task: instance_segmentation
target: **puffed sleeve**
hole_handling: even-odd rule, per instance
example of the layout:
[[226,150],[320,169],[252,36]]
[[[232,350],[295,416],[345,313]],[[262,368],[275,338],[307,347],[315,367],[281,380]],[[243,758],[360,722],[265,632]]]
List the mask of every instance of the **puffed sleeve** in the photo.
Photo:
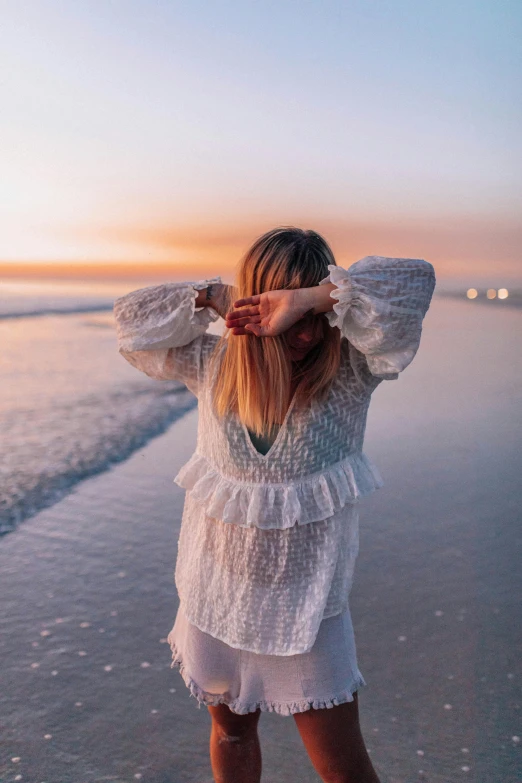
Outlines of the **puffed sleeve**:
[[412,361],[420,345],[423,319],[429,307],[436,282],[434,267],[428,261],[417,259],[368,256],[352,264],[348,269],[329,264],[329,275],[320,284],[333,283],[337,286],[329,295],[336,300],[332,311],[325,314],[331,325],[339,327],[342,336],[349,342],[349,355],[354,371],[365,385],[375,388],[381,380],[394,380]]
[[115,299],[113,309],[116,325],[118,352],[136,369],[157,380],[177,380],[185,384],[197,396],[204,363],[219,339],[217,335],[206,334],[209,324],[219,318],[218,313],[210,307],[196,308],[195,303],[199,291],[214,283],[221,283],[220,276],[211,279],[194,282],[172,282],[141,288]]

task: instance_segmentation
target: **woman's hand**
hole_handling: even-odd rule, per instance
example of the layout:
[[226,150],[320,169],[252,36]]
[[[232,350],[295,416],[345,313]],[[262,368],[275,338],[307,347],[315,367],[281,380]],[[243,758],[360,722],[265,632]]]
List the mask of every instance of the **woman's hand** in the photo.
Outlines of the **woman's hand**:
[[225,319],[225,324],[235,335],[250,334],[266,337],[275,336],[286,331],[305,315],[313,306],[310,300],[302,294],[313,289],[287,289],[265,292],[261,294],[237,300],[233,304],[234,309],[227,313]]

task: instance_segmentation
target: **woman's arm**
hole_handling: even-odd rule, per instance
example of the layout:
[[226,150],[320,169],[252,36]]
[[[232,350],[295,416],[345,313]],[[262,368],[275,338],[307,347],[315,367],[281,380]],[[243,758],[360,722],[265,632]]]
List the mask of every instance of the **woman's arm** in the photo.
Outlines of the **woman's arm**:
[[233,303],[233,309],[226,313],[226,326],[231,329],[233,334],[252,334],[265,337],[281,334],[292,326],[306,314],[310,312],[317,314],[332,311],[334,302],[329,293],[337,287],[333,284],[324,284],[308,288],[269,291],[259,295],[238,300]]
[[205,307],[210,307],[224,319],[227,311],[230,307],[235,294],[235,290],[233,286],[221,283],[210,283],[207,287],[198,292],[195,302],[196,308]]
[[308,288],[303,288],[298,290],[302,305],[305,309],[305,313],[312,309],[313,314],[317,314],[332,311],[335,300],[330,296],[331,292],[336,288],[336,284],[331,283],[320,285]]
[[[217,335],[207,333],[208,328],[224,310],[225,292],[230,287],[222,285],[220,277],[193,282],[181,282],[160,284],[138,289],[116,299],[114,303],[114,313],[119,353],[135,368],[157,380],[179,380],[197,395],[200,382],[208,358],[219,339]],[[212,306],[203,307],[203,303]]]
[[393,381],[412,361],[419,347],[424,317],[429,307],[436,282],[434,267],[426,260],[375,256],[367,256],[345,269],[336,265],[328,265],[329,275],[316,286],[309,288],[271,291],[234,302],[234,310],[226,315],[226,324],[234,334],[253,334],[257,336],[275,336],[287,330],[306,313],[325,313],[330,325],[338,327],[342,337],[366,359],[369,375]]

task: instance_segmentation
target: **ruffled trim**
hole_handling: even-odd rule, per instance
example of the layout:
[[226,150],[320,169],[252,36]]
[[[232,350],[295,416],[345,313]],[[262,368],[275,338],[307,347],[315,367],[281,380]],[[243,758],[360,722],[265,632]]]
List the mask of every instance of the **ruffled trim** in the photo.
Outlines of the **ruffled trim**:
[[336,286],[329,294],[335,300],[331,311],[324,313],[331,327],[337,327],[355,348],[365,355],[371,374],[384,380],[396,380],[399,373],[408,367],[418,351],[422,330],[422,322],[430,304],[436,281],[433,266],[425,260],[366,256],[345,269],[336,265],[328,265],[329,275],[320,281],[319,285],[331,283]]
[[360,498],[370,494],[384,485],[377,467],[363,452],[354,452],[339,462],[320,472],[310,475],[300,481],[290,481],[284,484],[264,483],[246,483],[227,478],[214,468],[204,456],[195,452],[173,480],[179,486],[190,491],[193,498],[204,505],[206,514],[221,521],[247,527],[256,527],[264,529],[284,529],[325,519],[333,515],[348,503],[356,503]]
[[173,631],[171,631],[167,638],[172,654],[171,668],[177,667],[187,688],[192,696],[198,701],[198,707],[205,706],[216,706],[220,704],[226,704],[235,714],[246,714],[254,712],[259,709],[263,712],[273,712],[282,716],[286,716],[307,711],[311,709],[318,709],[331,708],[346,702],[354,702],[354,693],[367,684],[360,672],[350,688],[335,696],[325,699],[306,699],[290,702],[277,702],[261,700],[247,704],[242,703],[239,699],[230,699],[222,694],[210,694],[199,687],[189,674],[180,652],[173,639]]
[[351,277],[350,271],[336,265],[328,265],[329,273],[327,277],[320,281],[319,285],[331,283],[338,286],[330,292],[330,297],[336,300],[332,306],[332,310],[325,313],[327,319],[330,325],[341,328],[343,318],[354,297],[353,283]]

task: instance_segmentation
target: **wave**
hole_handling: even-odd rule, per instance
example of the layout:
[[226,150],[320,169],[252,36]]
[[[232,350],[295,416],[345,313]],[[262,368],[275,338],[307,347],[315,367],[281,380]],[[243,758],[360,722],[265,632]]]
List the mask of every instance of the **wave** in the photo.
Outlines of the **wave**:
[[[153,438],[165,432],[171,424],[197,405],[197,399],[181,384],[172,382],[144,387],[138,384],[103,392],[94,392],[72,400],[64,401],[50,409],[20,411],[4,420],[5,440],[12,445],[9,469],[4,472],[0,494],[0,535],[10,532],[22,522],[43,509],[53,505],[70,492],[80,481],[107,470],[113,465],[123,461]],[[38,438],[20,439],[19,434],[21,420],[30,421],[30,429],[38,432]]]
[[45,305],[34,308],[28,307],[28,309],[12,309],[2,312],[0,304],[0,320],[18,318],[35,317],[45,315],[86,314],[84,313],[108,312],[113,310],[113,301],[109,303],[97,303],[89,305],[66,304],[60,305]]

